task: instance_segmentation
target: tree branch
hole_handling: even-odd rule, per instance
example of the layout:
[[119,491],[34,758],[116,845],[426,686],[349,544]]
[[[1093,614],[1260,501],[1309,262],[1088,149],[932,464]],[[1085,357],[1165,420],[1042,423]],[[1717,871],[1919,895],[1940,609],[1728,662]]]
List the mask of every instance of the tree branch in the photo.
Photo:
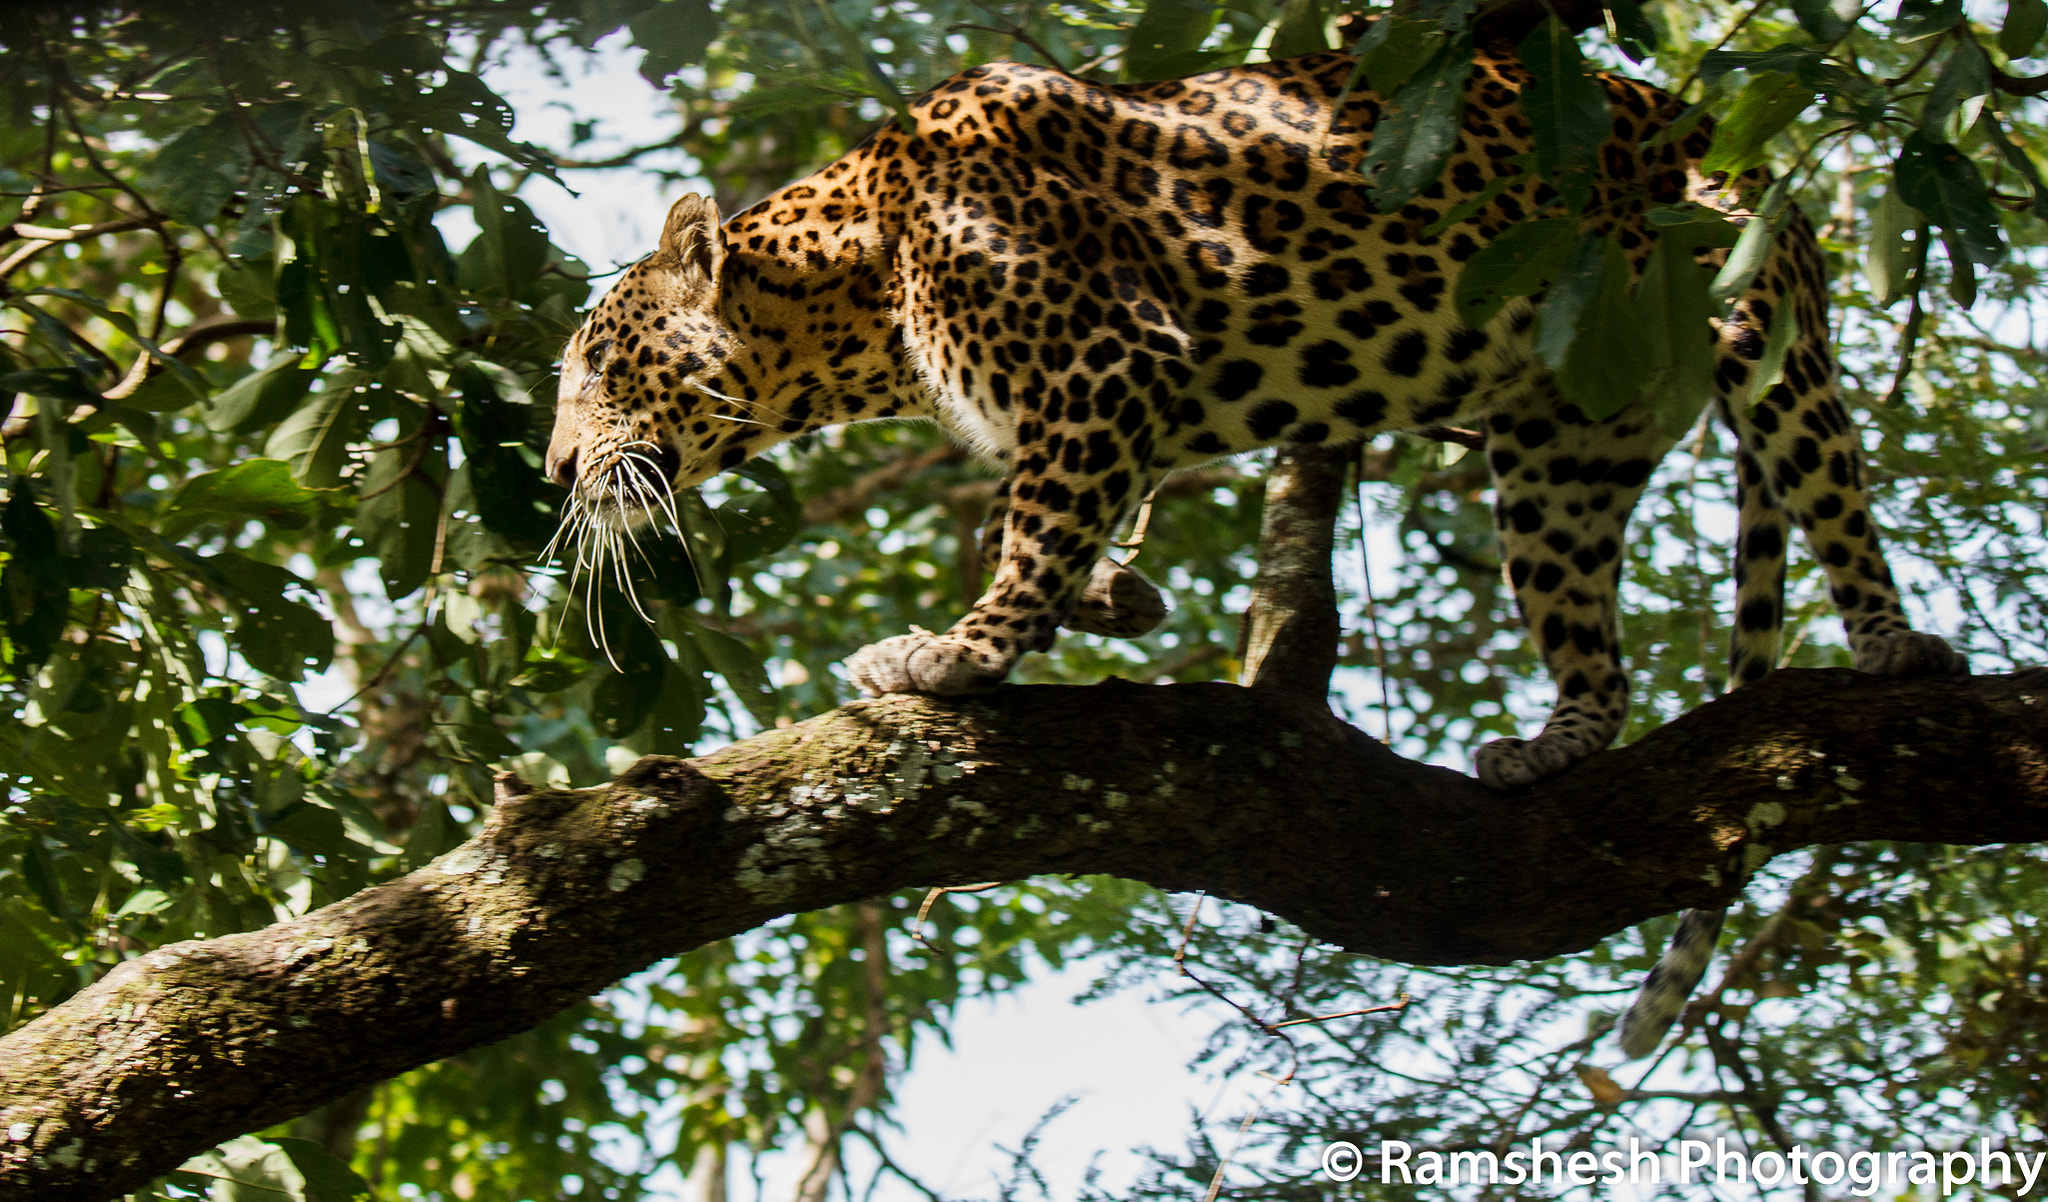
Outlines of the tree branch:
[[1726,905],[1745,871],[1798,846],[1870,839],[1981,843],[2048,839],[2048,669],[2001,677],[1884,681],[1841,670],[1784,671],[1527,791],[1494,794],[1459,773],[1406,761],[1330,715],[1319,699],[1229,685],[1014,687],[960,702],[898,697],[858,703],[693,761],[647,758],[605,788],[532,791],[508,777],[482,833],[421,871],[264,930],[167,946],[138,957],[0,1042],[0,1200],[107,1198],[133,1189],[221,1140],[301,1114],[363,1085],[525,1029],[651,962],[790,914],[918,886],[1067,873],[1105,873],[1247,901],[1351,951],[1420,964],[1500,963],[1577,951],[1626,926],[1679,907]]
[[1307,700],[1325,699],[1337,657],[1340,628],[1331,568],[1336,519],[1345,499],[1346,472],[1358,449],[1354,443],[1335,447],[1305,446],[1280,449],[1266,480],[1258,556],[1259,570],[1243,625],[1242,682],[1257,688],[1289,691]]

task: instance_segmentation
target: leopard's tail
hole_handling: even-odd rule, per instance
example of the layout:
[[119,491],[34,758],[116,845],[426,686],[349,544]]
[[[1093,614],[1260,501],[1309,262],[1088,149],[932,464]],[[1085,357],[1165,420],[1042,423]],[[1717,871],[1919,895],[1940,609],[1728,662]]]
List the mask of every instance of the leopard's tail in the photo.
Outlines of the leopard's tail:
[[[1737,597],[1728,682],[1730,690],[1762,678],[1776,666],[1782,628],[1788,515],[1773,495],[1760,459],[1755,456],[1754,428],[1743,408],[1731,405],[1724,396],[1718,412],[1734,434],[1738,517],[1734,567]],[[1727,910],[1686,910],[1664,955],[1652,970],[1619,1026],[1624,1053],[1632,1060],[1652,1053],[1679,1016],[1710,962]]]
[[1709,966],[1727,910],[1723,909],[1701,910],[1686,910],[1668,947],[1648,977],[1619,1025],[1619,1038],[1624,1054],[1629,1059],[1643,1058],[1656,1050]]

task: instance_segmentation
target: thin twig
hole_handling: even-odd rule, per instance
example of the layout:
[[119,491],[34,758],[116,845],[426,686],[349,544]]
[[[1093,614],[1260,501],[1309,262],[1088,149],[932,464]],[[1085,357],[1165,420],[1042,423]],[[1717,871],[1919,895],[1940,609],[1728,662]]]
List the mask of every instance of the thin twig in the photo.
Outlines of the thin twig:
[[1005,885],[1007,881],[995,881],[972,885],[931,888],[924,899],[917,914],[911,933],[914,940],[936,955],[944,951],[932,942],[926,931],[926,921],[935,902],[940,896],[956,893],[980,893]]
[[1290,1026],[1321,1023],[1343,1018],[1387,1012],[1403,1012],[1411,1003],[1411,997],[1404,991],[1396,1002],[1377,1006],[1350,1010],[1323,1015],[1285,1021],[1268,1025],[1267,1030],[1274,1031]]

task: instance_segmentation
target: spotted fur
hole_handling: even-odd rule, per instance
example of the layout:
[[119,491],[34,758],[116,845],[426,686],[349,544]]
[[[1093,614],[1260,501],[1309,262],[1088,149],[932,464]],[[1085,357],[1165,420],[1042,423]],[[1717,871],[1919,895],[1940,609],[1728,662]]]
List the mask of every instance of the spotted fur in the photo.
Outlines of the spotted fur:
[[[1007,471],[990,543],[990,588],[952,629],[888,638],[847,661],[852,680],[872,692],[968,693],[999,683],[1022,654],[1050,646],[1062,622],[1124,634],[1149,625],[1116,603],[1150,591],[1097,565],[1119,523],[1168,472],[1273,444],[1347,442],[1392,430],[1459,421],[1484,429],[1507,580],[1559,690],[1556,707],[1537,738],[1497,740],[1478,751],[1479,776],[1495,788],[1530,783],[1606,746],[1621,726],[1629,687],[1618,656],[1616,597],[1626,519],[1669,441],[1637,408],[1595,421],[1562,397],[1532,352],[1533,304],[1516,300],[1481,330],[1460,323],[1452,299],[1462,265],[1500,231],[1555,199],[1547,184],[1520,182],[1439,233],[1431,223],[1503,176],[1532,145],[1519,94],[1530,76],[1513,58],[1481,55],[1469,82],[1461,139],[1442,177],[1397,211],[1380,212],[1358,171],[1383,102],[1348,87],[1354,60],[1331,52],[1152,84],[1101,86],[1038,67],[999,62],[959,74],[913,102],[914,135],[890,124],[844,157],[721,224],[710,200],[685,196],[670,213],[658,250],[626,273],[568,344],[548,471],[600,518],[624,525],[646,517],[605,479],[652,468],[631,446],[658,447],[663,484],[686,488],[787,438],[832,424],[888,417],[931,417]],[[1884,672],[1954,670],[1960,663],[1939,639],[1910,632],[1866,506],[1857,434],[1835,388],[1822,262],[1810,228],[1795,213],[1754,284],[1714,333],[1721,416],[1737,437],[1742,523],[1732,681],[1754,681],[1776,662],[1788,515],[1800,523],[1824,566],[1859,668]],[[1614,232],[1638,273],[1655,243],[1648,207],[1691,199],[1735,215],[1761,179],[1702,175],[1707,131],[1664,137],[1682,106],[1642,82],[1601,76],[1613,119],[1587,228]],[[1743,403],[1774,312],[1786,305],[1797,323],[1783,378],[1752,409]]]

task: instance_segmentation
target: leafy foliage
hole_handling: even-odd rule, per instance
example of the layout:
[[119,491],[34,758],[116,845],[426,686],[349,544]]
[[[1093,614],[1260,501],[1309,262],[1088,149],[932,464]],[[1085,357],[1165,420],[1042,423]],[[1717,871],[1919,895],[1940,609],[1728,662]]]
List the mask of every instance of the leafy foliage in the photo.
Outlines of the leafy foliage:
[[[570,562],[536,573],[561,505],[540,475],[556,351],[603,274],[560,250],[541,198],[617,167],[709,186],[729,212],[844,151],[922,88],[967,65],[1009,55],[1104,80],[1154,78],[1339,44],[1336,7],[1317,0],[754,5],[708,0],[556,0],[526,5],[394,0],[372,5],[39,4],[0,24],[0,86],[16,119],[0,127],[0,186],[13,220],[0,247],[0,424],[7,466],[0,512],[0,1008],[0,1028],[26,1022],[131,955],[167,942],[265,926],[422,864],[461,841],[486,807],[492,770],[588,785],[642,752],[684,753],[847,700],[835,663],[879,634],[948,623],[982,589],[972,536],[992,484],[923,429],[875,425],[814,436],[682,501],[678,537],[645,544],[630,582],[652,620]],[[1809,2],[1728,11],[1668,0],[1578,36],[1555,16],[1524,35],[1534,147],[1518,164],[1556,195],[1470,261],[1456,303],[1470,321],[1523,297],[1537,304],[1538,353],[1592,412],[1642,402],[1685,441],[1644,498],[1626,572],[1638,733],[1720,692],[1730,494],[1727,448],[1693,420],[1705,398],[1698,326],[1732,295],[1795,196],[1824,221],[1847,392],[1866,417],[1873,474],[1923,622],[1958,630],[1982,669],[2043,660],[2048,648],[2041,463],[2048,429],[2031,329],[2047,211],[2031,68],[2048,5],[2013,0],[1996,30],[1958,4],[1908,0],[1892,15]],[[1244,912],[1198,929],[1194,951],[1211,981],[1265,1014],[1309,1015],[1414,993],[1411,1010],[1273,1041],[1231,1025],[1211,1045],[1218,1068],[1296,1067],[1223,1196],[1353,1197],[1306,1174],[1316,1141],[1365,1131],[1442,1147],[1678,1130],[1880,1146],[1963,1131],[2041,1138],[2042,865],[2030,851],[1836,848],[1774,867],[1732,929],[1745,965],[1716,992],[1703,1028],[1619,1110],[1580,1083],[1585,1042],[1651,962],[1668,923],[1550,964],[1438,973],[1335,956]],[[874,1136],[920,1032],[943,1032],[958,1001],[1092,952],[1126,985],[1157,982],[1170,955],[1166,902],[1122,881],[1041,881],[939,905],[927,950],[906,935],[915,897],[794,918],[680,961],[519,1038],[433,1066],[191,1163],[163,1191],[261,1187],[317,1200],[404,1187],[432,1196],[643,1196],[664,1164],[705,1178],[751,1152]],[[1459,761],[1474,743],[1529,726],[1543,688],[1500,580],[1479,456],[1399,439],[1363,454],[1339,705],[1408,754]],[[1231,678],[1258,514],[1255,463],[1190,472],[1163,491],[1142,556],[1179,602],[1163,633],[1132,645],[1076,637],[1020,669],[1022,680]],[[1631,286],[1610,242],[1587,234],[1591,157],[1608,132],[1593,68],[1626,60],[1717,120],[1716,166],[1782,172],[1745,229],[1675,208],[1651,273]],[[1471,3],[1418,0],[1347,36],[1387,110],[1363,170],[1387,207],[1429,187],[1459,131],[1462,78],[1483,24]],[[495,82],[514,56],[567,76],[600,45],[630,44],[657,137],[597,160],[593,119],[543,150]],[[1843,664],[1819,576],[1795,560],[1789,664]],[[1222,1149],[1163,1159],[1137,1197],[1206,1188]],[[1729,246],[1718,280],[1678,250]]]

